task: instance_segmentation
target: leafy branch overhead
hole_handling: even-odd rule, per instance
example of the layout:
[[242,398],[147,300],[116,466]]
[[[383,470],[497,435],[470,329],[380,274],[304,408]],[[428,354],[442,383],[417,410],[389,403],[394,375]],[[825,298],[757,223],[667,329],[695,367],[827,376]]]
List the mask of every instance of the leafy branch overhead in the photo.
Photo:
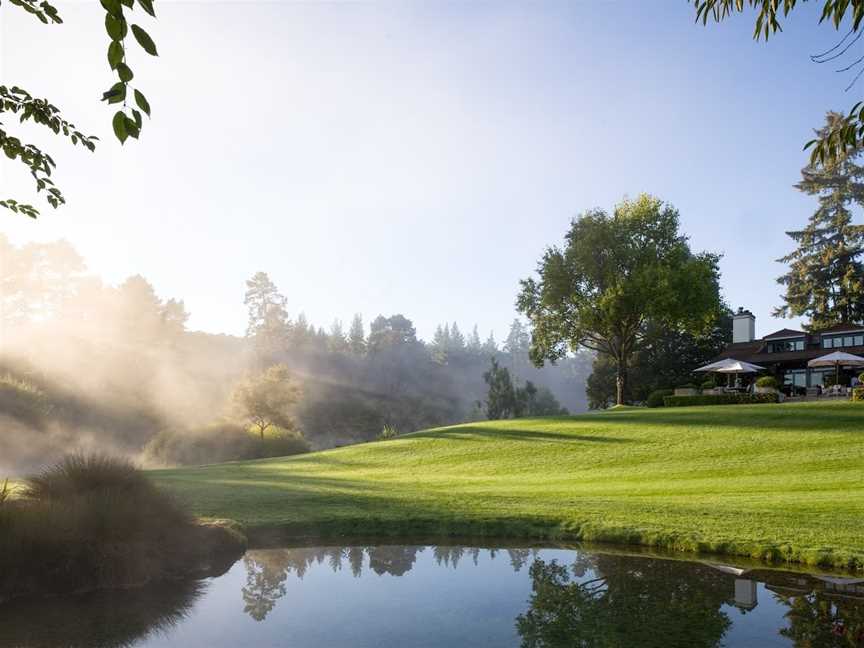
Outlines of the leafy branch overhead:
[[[799,5],[798,0],[687,0],[695,5],[696,21],[706,25],[709,20],[720,23],[735,13],[751,9],[757,12],[753,37],[757,40],[763,39],[767,41],[770,36],[783,31],[782,23]],[[843,118],[836,121],[829,129],[820,131],[817,137],[807,142],[803,149],[811,149],[810,164],[815,165],[831,164],[840,161],[854,150],[864,145],[864,102],[857,102]],[[849,30],[837,44],[826,52],[809,57],[816,63],[835,61],[848,54],[864,32],[861,31],[864,18],[864,0],[824,0],[818,24],[830,24],[838,33],[845,24]],[[835,71],[854,75],[846,90],[851,90],[864,72],[864,56],[860,56]]]
[[[112,119],[112,130],[122,144],[130,137],[138,139],[143,125],[142,112],[149,117],[151,112],[150,104],[141,90],[130,85],[134,75],[127,57],[127,37],[129,30],[139,46],[149,55],[158,56],[156,46],[149,34],[138,24],[128,22],[127,16],[137,6],[154,18],[155,12],[152,0],[100,0],[105,13],[105,28],[109,38],[107,57],[108,63],[117,80],[101,97],[109,104],[121,104]],[[20,124],[29,121],[46,126],[56,134],[66,137],[75,145],[80,144],[92,152],[98,138],[86,135],[77,129],[74,124],[63,118],[59,109],[47,100],[35,97],[20,87],[0,86],[0,119],[6,115],[16,115]],[[33,144],[25,143],[7,130],[7,123],[5,119],[0,122],[0,148],[10,160],[17,161],[25,165],[36,182],[37,193],[45,191],[47,202],[55,209],[66,201],[51,177],[56,164],[50,155]],[[46,0],[9,0],[10,4],[19,7],[45,24],[62,24],[62,20],[56,8]],[[11,199],[0,199],[0,207],[35,218],[40,214],[36,206]]]

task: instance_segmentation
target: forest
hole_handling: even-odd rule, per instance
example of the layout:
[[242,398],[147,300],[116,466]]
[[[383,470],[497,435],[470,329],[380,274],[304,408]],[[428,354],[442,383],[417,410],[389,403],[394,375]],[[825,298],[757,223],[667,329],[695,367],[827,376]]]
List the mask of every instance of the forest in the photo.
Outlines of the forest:
[[[404,314],[376,315],[367,325],[358,313],[346,328],[338,320],[326,328],[312,324],[299,307],[290,314],[287,300],[263,271],[247,280],[245,298],[236,308],[249,311],[246,336],[206,333],[187,329],[189,314],[182,298],[161,296],[145,278],[136,274],[114,287],[88,271],[86,262],[68,242],[30,243],[19,247],[0,236],[0,419],[4,432],[0,454],[0,472],[17,475],[76,451],[99,451],[130,457],[146,465],[177,465],[286,454],[373,440],[387,434],[400,434],[436,426],[487,418],[489,386],[484,378],[492,363],[507,370],[517,395],[529,385],[533,413],[577,412],[586,410],[585,386],[594,357],[586,351],[537,368],[529,360],[530,333],[524,323],[515,319],[501,345],[490,335],[481,337],[475,325],[465,333],[456,322],[441,323],[430,341],[419,339],[412,321]],[[286,417],[257,438],[239,395],[273,366],[283,367],[295,391]]]

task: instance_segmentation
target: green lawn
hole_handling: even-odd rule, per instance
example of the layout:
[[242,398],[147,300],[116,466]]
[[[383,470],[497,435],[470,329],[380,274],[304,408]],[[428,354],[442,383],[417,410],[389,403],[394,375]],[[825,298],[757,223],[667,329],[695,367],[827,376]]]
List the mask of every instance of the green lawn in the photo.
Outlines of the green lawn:
[[161,484],[177,492],[201,516],[236,519],[251,530],[278,527],[295,536],[352,534],[497,536],[623,542],[683,550],[698,550],[861,568],[864,564],[864,405],[849,403],[802,404],[623,410],[572,417],[475,423],[417,433],[386,442],[371,443],[293,457],[152,472]]

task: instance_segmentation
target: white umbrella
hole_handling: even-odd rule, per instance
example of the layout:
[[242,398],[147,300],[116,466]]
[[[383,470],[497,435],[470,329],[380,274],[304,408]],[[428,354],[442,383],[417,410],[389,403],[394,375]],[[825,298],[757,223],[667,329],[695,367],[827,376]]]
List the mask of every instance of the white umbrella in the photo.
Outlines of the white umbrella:
[[765,370],[765,367],[758,365],[742,361],[734,361],[732,363],[720,368],[713,370],[719,373],[728,373],[732,374],[745,373],[756,373]]
[[730,357],[693,370],[697,372],[736,373],[756,373],[765,370],[764,367],[731,358]]
[[808,367],[835,367],[835,383],[839,381],[839,370],[840,366],[864,366],[864,357],[858,356],[840,351],[836,351],[814,359],[808,362]]

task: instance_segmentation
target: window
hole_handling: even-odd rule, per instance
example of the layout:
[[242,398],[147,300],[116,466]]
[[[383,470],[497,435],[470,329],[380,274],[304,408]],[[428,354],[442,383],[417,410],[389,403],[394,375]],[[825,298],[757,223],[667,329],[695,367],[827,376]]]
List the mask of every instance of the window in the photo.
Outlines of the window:
[[857,346],[864,346],[864,335],[858,334],[857,333],[854,337],[854,345]]
[[783,385],[806,388],[807,384],[807,379],[806,370],[789,370],[784,375]]
[[832,338],[823,338],[822,342],[823,344],[823,348],[828,349],[829,349],[833,348],[833,344],[834,342]]
[[768,345],[767,349],[769,353],[777,353],[793,351],[802,351],[805,347],[805,343],[803,339],[798,340],[786,340],[771,342]]
[[848,347],[854,346],[854,337],[850,335],[849,336],[845,336],[843,339],[843,346]]

